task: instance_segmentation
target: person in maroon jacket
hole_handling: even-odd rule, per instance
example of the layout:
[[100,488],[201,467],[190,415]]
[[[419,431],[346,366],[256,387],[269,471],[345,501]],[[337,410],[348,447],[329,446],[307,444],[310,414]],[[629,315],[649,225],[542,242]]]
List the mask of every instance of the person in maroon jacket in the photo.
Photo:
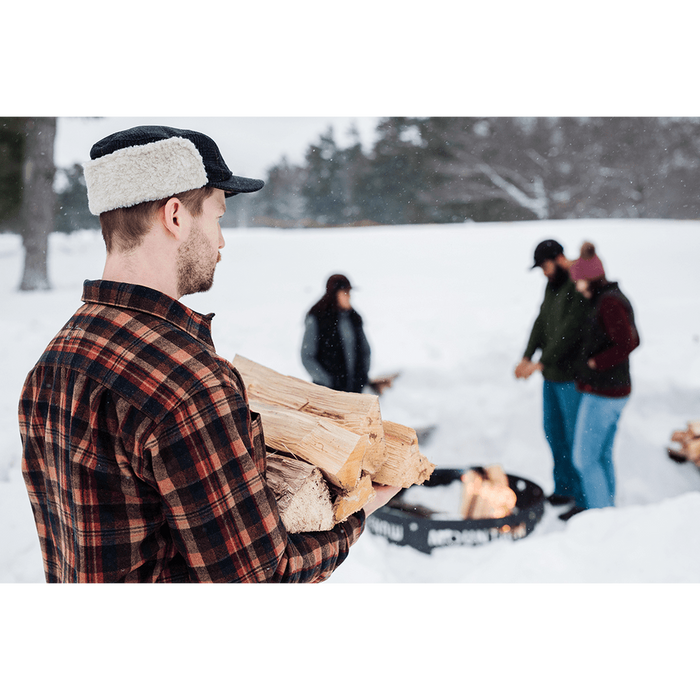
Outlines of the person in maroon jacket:
[[630,302],[620,289],[618,283],[607,281],[602,263],[592,244],[587,242],[582,245],[581,257],[571,265],[570,274],[580,292],[593,303],[583,333],[583,337],[576,369],[576,387],[581,395],[574,436],[573,463],[581,478],[583,500],[559,517],[566,520],[586,509],[607,507],[615,504],[616,483],[613,459],[613,447],[619,419],[631,393],[629,355],[640,343],[633,310]]

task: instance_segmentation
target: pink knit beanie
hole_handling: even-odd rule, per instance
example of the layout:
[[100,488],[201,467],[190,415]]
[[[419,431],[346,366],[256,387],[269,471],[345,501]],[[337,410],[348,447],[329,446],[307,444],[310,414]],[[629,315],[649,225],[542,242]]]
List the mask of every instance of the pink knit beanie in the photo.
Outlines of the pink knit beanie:
[[581,249],[581,257],[572,263],[569,270],[570,277],[574,281],[584,280],[591,281],[604,278],[605,274],[604,268],[602,262],[596,253],[594,244],[588,242],[584,242]]

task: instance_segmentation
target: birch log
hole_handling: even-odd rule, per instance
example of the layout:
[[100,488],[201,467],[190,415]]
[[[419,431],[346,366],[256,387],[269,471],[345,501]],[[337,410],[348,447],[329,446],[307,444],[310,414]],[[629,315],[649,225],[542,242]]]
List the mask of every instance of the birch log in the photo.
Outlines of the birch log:
[[275,497],[283,524],[289,533],[328,531],[361,509],[376,496],[370,476],[365,473],[360,479],[357,486],[348,492],[329,486],[320,469],[310,464],[286,455],[267,453],[267,481]]
[[319,469],[310,464],[283,455],[267,453],[267,482],[275,496],[281,519],[288,532],[292,533],[326,531],[332,529],[336,523],[332,495],[327,483]]

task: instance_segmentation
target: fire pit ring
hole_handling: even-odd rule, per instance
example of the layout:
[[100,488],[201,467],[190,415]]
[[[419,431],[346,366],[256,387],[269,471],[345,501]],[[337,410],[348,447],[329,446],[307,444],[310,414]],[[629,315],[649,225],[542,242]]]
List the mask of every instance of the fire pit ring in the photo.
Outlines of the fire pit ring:
[[[456,546],[476,546],[498,539],[518,540],[530,534],[544,514],[544,492],[538,485],[523,477],[507,474],[509,485],[517,495],[514,511],[504,518],[471,520],[460,519],[448,520],[437,520],[425,515],[420,507],[403,502],[400,496],[376,511],[367,518],[367,526],[370,532],[384,538],[391,543],[402,546],[409,546],[423,553],[431,553],[433,549]],[[460,479],[467,469],[436,468],[430,478],[419,487],[445,486]]]

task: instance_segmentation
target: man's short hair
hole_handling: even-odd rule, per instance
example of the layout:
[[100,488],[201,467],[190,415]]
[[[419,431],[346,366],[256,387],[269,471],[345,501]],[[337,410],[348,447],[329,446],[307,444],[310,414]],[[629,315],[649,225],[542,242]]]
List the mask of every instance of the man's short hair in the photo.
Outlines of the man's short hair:
[[204,201],[213,193],[215,188],[206,186],[157,200],[139,203],[130,207],[113,209],[102,213],[99,216],[102,233],[105,242],[107,253],[116,252],[124,253],[134,249],[139,246],[145,235],[150,229],[157,213],[170,199],[174,197],[180,200],[190,214],[196,218],[202,213]]

